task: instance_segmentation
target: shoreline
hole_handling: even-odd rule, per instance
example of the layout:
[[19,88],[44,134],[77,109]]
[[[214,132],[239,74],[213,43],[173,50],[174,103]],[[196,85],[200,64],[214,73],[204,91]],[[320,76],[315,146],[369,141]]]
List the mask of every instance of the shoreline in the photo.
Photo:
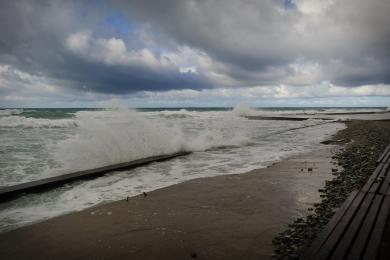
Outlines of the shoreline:
[[342,167],[341,171],[335,171],[332,180],[326,182],[324,187],[319,190],[322,199],[320,203],[315,203],[312,212],[304,218],[298,218],[294,222],[290,223],[289,228],[278,235],[273,242],[275,246],[275,258],[280,259],[297,259],[301,255],[331,218],[352,191],[360,189],[371,175],[376,167],[376,163],[379,157],[390,142],[390,121],[360,121],[346,122],[347,127],[336,134],[329,143],[343,143],[345,148],[335,155],[333,159],[337,159],[337,164]]
[[338,132],[330,139],[319,144],[319,149],[306,153],[295,155],[274,163],[268,167],[244,173],[194,179],[156,190],[120,201],[105,203],[6,232],[0,234],[0,258],[9,259],[62,259],[91,258],[116,259],[121,258],[144,259],[247,259],[296,258],[310,243],[352,190],[359,188],[371,174],[378,156],[390,141],[390,121],[349,121],[345,129]]
[[[113,202],[61,216],[0,234],[0,257],[10,259],[18,259],[29,256],[40,259],[50,258],[65,259],[81,257],[94,257],[113,258],[125,256],[134,259],[154,259],[158,258],[177,259],[190,259],[194,254],[200,259],[206,258],[219,259],[236,259],[241,256],[247,259],[270,258],[273,253],[272,238],[285,229],[295,218],[307,215],[307,207],[320,200],[320,195],[317,191],[325,181],[331,178],[332,159],[331,152],[338,146],[323,146],[319,144],[322,148],[307,154],[296,155],[275,163],[269,167],[240,174],[203,178],[192,180],[150,192],[145,198],[141,195],[117,202]],[[195,229],[194,222],[199,227]],[[161,254],[168,254],[161,258]],[[47,251],[42,255],[43,250]]]
[[[251,170],[266,167],[276,162],[297,154],[309,152],[317,147],[320,140],[328,137],[344,126],[344,124],[333,122],[324,127],[311,124],[306,126],[271,132],[271,135],[263,135],[264,139],[269,139],[264,147],[259,147],[255,153],[248,143],[249,153],[241,155],[234,156],[229,147],[220,147],[210,153],[216,157],[207,158],[208,151],[190,154],[188,158],[176,159],[171,162],[155,164],[129,172],[112,174],[87,182],[78,182],[68,187],[66,186],[43,193],[36,193],[2,204],[1,212],[2,218],[0,229],[0,233],[11,230],[62,215],[88,208],[95,205],[123,199],[129,196],[134,196],[160,188],[170,186],[191,179],[247,172]],[[291,135],[292,141],[286,140],[286,149],[280,149],[267,146],[267,143],[280,142],[272,135],[280,135],[283,139]],[[287,133],[291,130],[298,130],[297,134]],[[309,128],[303,131],[308,135],[302,135],[302,128]],[[211,161],[216,158],[216,164],[207,163]],[[199,163],[200,169],[195,165]],[[318,138],[319,133],[323,138]],[[180,165],[177,169],[175,165]]]
[[30,194],[37,191],[47,190],[60,187],[66,184],[73,183],[80,180],[91,179],[103,176],[107,173],[132,169],[147,165],[152,163],[165,161],[190,154],[192,152],[182,151],[173,153],[147,157],[145,158],[137,159],[127,162],[109,165],[96,168],[72,172],[50,177],[8,186],[0,186],[0,202],[13,200],[22,195]]

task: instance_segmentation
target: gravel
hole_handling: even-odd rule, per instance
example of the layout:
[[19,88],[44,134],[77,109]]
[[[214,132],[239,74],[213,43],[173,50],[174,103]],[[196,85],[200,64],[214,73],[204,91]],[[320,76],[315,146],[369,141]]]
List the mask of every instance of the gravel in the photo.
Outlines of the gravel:
[[339,153],[332,157],[343,168],[340,170],[332,169],[333,179],[325,182],[325,187],[319,190],[322,201],[314,205],[309,210],[310,214],[305,218],[299,218],[289,225],[288,229],[276,236],[273,241],[275,252],[272,258],[279,259],[299,259],[299,255],[304,251],[311,242],[327,223],[333,215],[336,209],[339,208],[351,192],[361,188],[373,172],[376,166],[376,161],[390,142],[390,121],[352,121],[346,122],[347,128],[338,132],[333,138],[325,143],[330,144],[335,143],[344,144],[344,149],[341,149]]

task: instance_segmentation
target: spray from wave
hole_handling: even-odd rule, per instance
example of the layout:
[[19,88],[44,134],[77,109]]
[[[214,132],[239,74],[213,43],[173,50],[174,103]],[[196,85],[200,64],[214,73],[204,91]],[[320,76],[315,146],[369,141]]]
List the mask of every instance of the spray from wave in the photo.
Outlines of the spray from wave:
[[[181,151],[202,151],[212,148],[241,145],[249,142],[249,135],[245,130],[239,131],[233,130],[237,122],[232,122],[231,117],[214,119],[214,118],[203,119],[198,118],[195,123],[192,117],[183,118],[171,116],[168,121],[166,117],[161,118],[160,114],[167,114],[163,111],[150,119],[141,113],[122,107],[123,108],[107,109],[103,111],[80,111],[74,115],[78,126],[75,133],[68,138],[55,143],[51,150],[55,152],[55,159],[63,166],[56,170],[65,171],[81,170],[115,164],[152,156],[175,153]],[[187,112],[179,111],[179,114]]]
[[256,110],[251,108],[247,105],[243,103],[241,103],[237,105],[233,108],[233,113],[237,116],[252,116],[257,114],[257,112]]
[[157,155],[174,153],[185,149],[182,136],[183,136],[181,129],[161,122],[151,121],[144,118],[139,115],[134,111],[123,108],[117,108],[98,112],[82,111],[77,113],[75,118],[78,122],[78,128],[76,134],[69,138],[56,143],[54,148],[56,160],[62,163],[64,169],[71,170],[76,170],[85,169],[119,163]]
[[[10,137],[16,136],[19,138],[28,135],[29,139],[25,141],[29,144],[31,155],[31,160],[41,165],[44,160],[40,158],[46,158],[44,164],[48,165],[47,170],[36,167],[32,170],[36,171],[34,177],[51,176],[74,171],[83,170],[135,160],[152,156],[175,153],[181,151],[200,151],[217,150],[226,152],[226,148],[232,149],[253,145],[257,142],[263,142],[264,136],[268,136],[274,132],[274,128],[293,129],[302,126],[306,122],[266,122],[248,120],[242,116],[263,114],[263,111],[254,110],[243,104],[236,106],[233,111],[213,111],[167,110],[147,112],[137,112],[117,104],[108,104],[106,110],[85,110],[72,112],[72,118],[53,119],[29,117],[21,115],[15,115],[0,117],[0,125]],[[21,156],[25,155],[25,149],[23,145],[16,147],[14,153]],[[21,172],[19,179],[30,176]],[[39,151],[45,154],[39,158],[35,158]],[[307,121],[309,125],[315,124]]]

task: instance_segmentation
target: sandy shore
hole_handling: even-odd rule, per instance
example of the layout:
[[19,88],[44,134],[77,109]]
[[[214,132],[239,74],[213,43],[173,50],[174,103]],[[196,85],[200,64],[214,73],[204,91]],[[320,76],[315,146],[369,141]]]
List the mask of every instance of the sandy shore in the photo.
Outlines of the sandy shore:
[[245,174],[222,176],[198,179],[175,185],[148,193],[146,197],[142,195],[77,212],[5,233],[0,235],[0,259],[195,259],[269,259],[273,252],[272,238],[284,229],[295,218],[305,215],[307,209],[311,204],[320,200],[317,190],[323,186],[325,180],[332,178],[331,169],[335,167],[331,162],[332,150],[338,149],[334,146],[326,146],[312,153],[296,156],[277,163],[268,168],[256,170]]

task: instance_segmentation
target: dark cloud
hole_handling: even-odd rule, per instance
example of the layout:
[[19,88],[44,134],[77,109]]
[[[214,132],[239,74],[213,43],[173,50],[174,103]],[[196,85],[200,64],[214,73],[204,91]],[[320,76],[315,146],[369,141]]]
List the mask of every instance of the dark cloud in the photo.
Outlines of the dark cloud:
[[188,1],[172,0],[160,2],[136,0],[124,4],[128,8],[130,15],[135,16],[146,23],[150,23],[169,35],[179,43],[203,49],[212,56],[223,62],[236,64],[245,69],[254,70],[285,63],[294,58],[289,49],[295,47],[293,42],[284,41],[294,36],[289,27],[289,23],[294,18],[294,14],[287,12],[281,15],[280,10],[281,6],[275,5],[275,1]]
[[[290,7],[283,11],[283,5],[271,0],[261,1],[250,0],[244,1],[227,0],[221,1],[191,1],[171,0],[167,1],[135,0],[135,1],[121,3],[129,9],[131,15],[136,15],[145,22],[158,27],[182,44],[193,46],[204,50],[218,60],[230,65],[233,71],[237,69],[259,74],[276,67],[283,68],[286,64],[293,63],[298,59],[305,59],[318,62],[323,68],[324,74],[322,80],[333,80],[340,84],[349,85],[371,83],[389,83],[390,47],[390,18],[388,14],[390,10],[390,2],[381,0],[367,1],[362,0],[354,1],[319,1],[297,0],[294,8]],[[345,66],[352,68],[343,71],[353,71],[364,63],[366,67],[364,73],[358,74],[341,75],[340,70],[334,71],[332,67],[332,60],[338,60]],[[242,73],[234,71],[230,74],[242,82]],[[283,83],[283,79],[276,75],[272,80],[274,84]],[[258,77],[258,84],[270,83],[268,81]],[[381,68],[379,72],[376,63],[380,63]],[[369,57],[373,62],[367,62]]]
[[136,64],[124,65],[106,64],[99,61],[92,61],[79,57],[67,49],[66,40],[70,34],[86,29],[96,31],[96,35],[109,33],[107,28],[103,26],[105,19],[112,13],[118,11],[110,2],[99,6],[88,5],[87,2],[41,1],[1,1],[0,12],[0,30],[2,41],[0,41],[0,63],[9,64],[22,71],[35,75],[39,74],[54,79],[68,81],[67,87],[112,94],[122,94],[142,90],[164,90],[184,88],[208,88],[212,84],[204,76],[170,70],[162,70],[158,71]]
[[[286,9],[285,1],[269,0],[260,1],[252,0],[167,0],[163,1],[141,0],[123,1],[119,0],[95,1],[18,0],[14,1],[0,1],[0,65],[10,65],[12,69],[4,71],[2,75],[13,72],[6,82],[16,88],[20,87],[21,83],[12,84],[12,80],[22,80],[14,75],[16,70],[71,91],[88,91],[97,93],[122,95],[142,91],[163,91],[179,89],[202,89],[224,87],[278,86],[282,84],[300,86],[315,86],[325,81],[342,86],[354,87],[367,84],[390,84],[390,78],[390,2],[378,0],[369,1],[359,0],[303,0],[289,1]],[[0,86],[1,95],[18,93],[4,86]]]
[[49,71],[53,77],[60,79],[73,81],[74,87],[87,89],[91,91],[96,91],[100,93],[113,94],[126,94],[132,92],[146,90],[165,90],[187,88],[199,89],[211,87],[208,80],[200,76],[189,73],[172,72],[168,73],[161,73],[140,67],[134,67],[115,65],[108,66],[104,64],[95,62],[90,62],[80,59],[74,58],[67,60],[63,67],[71,67],[73,70],[64,70],[61,68]]

